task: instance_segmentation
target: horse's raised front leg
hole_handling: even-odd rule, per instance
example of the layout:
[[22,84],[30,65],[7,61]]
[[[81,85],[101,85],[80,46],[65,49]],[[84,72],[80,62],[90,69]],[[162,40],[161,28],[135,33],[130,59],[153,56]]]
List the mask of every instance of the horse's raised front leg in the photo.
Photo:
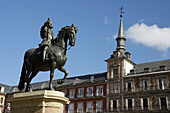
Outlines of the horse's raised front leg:
[[33,71],[35,72],[32,72],[31,76],[28,78],[26,82],[27,84],[25,91],[28,92],[28,91],[32,91],[32,88],[30,84],[31,80],[37,75],[38,71]]
[[49,90],[54,90],[52,83],[52,80],[54,75],[54,71],[56,66],[56,62],[53,62],[51,66],[50,75]]
[[60,69],[59,67],[58,70],[60,70],[60,71],[65,73],[65,75],[63,79],[58,81],[57,83],[60,84],[64,83],[65,80],[68,74],[68,72],[64,67],[63,65]]

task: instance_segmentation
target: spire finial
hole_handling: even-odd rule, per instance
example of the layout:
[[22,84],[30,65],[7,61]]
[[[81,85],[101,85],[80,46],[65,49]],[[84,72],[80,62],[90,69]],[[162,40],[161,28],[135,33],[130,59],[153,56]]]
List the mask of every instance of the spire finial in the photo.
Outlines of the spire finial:
[[121,10],[120,15],[121,13],[120,17],[123,17],[123,13],[126,13],[124,12],[123,11],[124,7],[120,6],[122,7],[118,10]]

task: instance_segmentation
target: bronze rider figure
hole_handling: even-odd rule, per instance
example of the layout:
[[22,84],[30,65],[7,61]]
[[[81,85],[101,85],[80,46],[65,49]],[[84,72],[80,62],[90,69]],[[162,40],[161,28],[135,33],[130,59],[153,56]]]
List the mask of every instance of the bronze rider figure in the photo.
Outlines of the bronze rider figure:
[[48,17],[48,19],[41,28],[40,35],[43,40],[41,43],[42,44],[39,44],[40,49],[42,50],[43,56],[43,61],[49,60],[48,59],[46,54],[47,52],[47,50],[51,45],[52,40],[54,40],[54,34],[52,30],[51,31],[52,27],[53,29],[52,22]]

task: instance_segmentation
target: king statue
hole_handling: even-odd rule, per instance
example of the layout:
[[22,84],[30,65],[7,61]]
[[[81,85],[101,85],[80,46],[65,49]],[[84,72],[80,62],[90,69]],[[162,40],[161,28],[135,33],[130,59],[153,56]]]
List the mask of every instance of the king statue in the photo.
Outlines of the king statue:
[[43,53],[43,61],[49,60],[48,59],[46,56],[46,53],[48,48],[51,44],[52,40],[54,40],[54,34],[52,30],[51,31],[52,27],[53,29],[52,22],[48,17],[48,19],[41,28],[40,35],[43,40],[41,43],[40,45],[39,43],[39,46]]

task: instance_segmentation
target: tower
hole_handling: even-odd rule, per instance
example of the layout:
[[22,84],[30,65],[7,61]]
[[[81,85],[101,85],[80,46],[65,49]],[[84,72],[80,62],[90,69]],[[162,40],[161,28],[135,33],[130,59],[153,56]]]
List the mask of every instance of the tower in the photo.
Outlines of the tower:
[[117,111],[124,111],[124,102],[125,104],[124,95],[124,76],[126,76],[134,66],[136,64],[132,62],[130,58],[130,55],[132,55],[128,52],[126,52],[125,43],[126,39],[124,35],[123,22],[123,9],[121,6],[120,10],[121,10],[119,30],[118,31],[118,35],[116,39],[117,43],[117,46],[115,51],[113,51],[113,53],[109,59],[105,60],[107,63],[107,104],[107,112],[111,112],[116,110]]

